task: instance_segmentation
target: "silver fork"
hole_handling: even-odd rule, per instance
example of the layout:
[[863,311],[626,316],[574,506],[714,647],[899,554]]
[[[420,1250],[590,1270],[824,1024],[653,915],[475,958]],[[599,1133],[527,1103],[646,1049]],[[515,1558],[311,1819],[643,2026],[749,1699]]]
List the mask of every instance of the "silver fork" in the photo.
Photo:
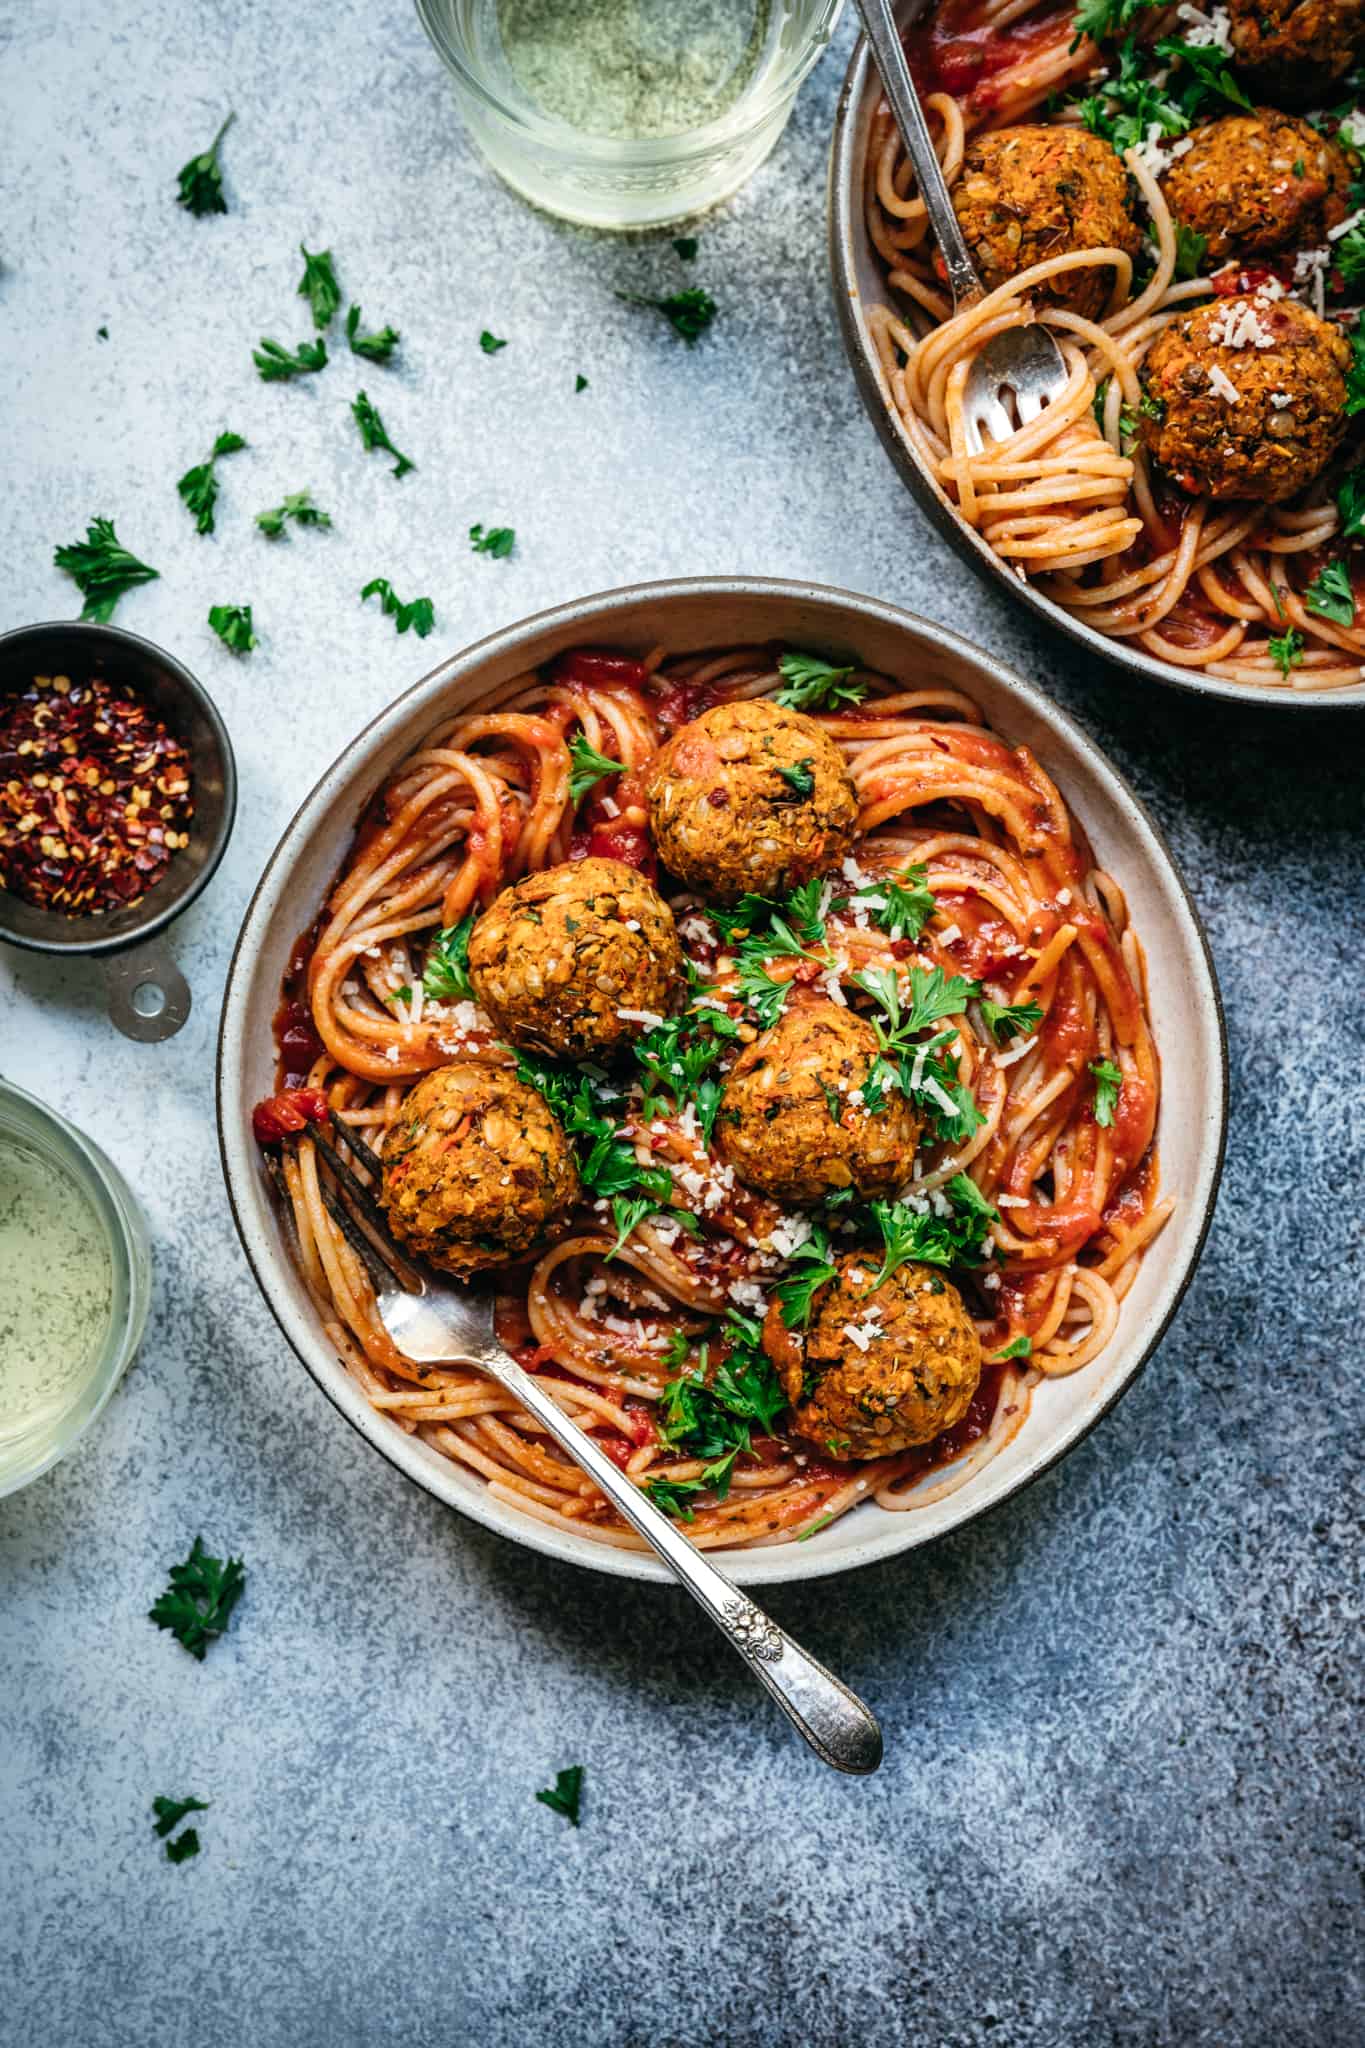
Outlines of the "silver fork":
[[[920,194],[945,263],[956,310],[983,297],[983,285],[963,237],[896,26],[891,0],[856,0],[867,40],[893,115],[914,170]],[[1043,323],[1023,321],[994,335],[974,358],[963,394],[965,430],[970,452],[979,453],[987,440],[1000,441],[1034,419],[1063,392],[1069,379],[1065,361],[1053,335]]]
[[[332,1185],[320,1176],[325,1204],[370,1272],[381,1320],[398,1349],[419,1365],[456,1364],[477,1368],[511,1393],[598,1486],[625,1520],[641,1535],[713,1621],[819,1757],[836,1770],[862,1775],[876,1770],[884,1752],[880,1728],[866,1705],[741,1592],[557,1405],[548,1392],[505,1351],[495,1334],[493,1297],[429,1278],[394,1244],[376,1199],[325,1133],[310,1133],[332,1174]],[[339,1124],[334,1132],[377,1185],[382,1164],[358,1134]]]

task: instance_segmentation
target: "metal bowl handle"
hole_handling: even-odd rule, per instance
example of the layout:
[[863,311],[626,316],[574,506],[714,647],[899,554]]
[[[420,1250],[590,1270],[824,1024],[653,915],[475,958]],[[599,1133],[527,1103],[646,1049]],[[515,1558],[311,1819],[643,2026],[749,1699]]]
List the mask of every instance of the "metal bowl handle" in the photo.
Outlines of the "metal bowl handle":
[[159,937],[103,959],[108,1013],[113,1024],[126,1037],[144,1043],[160,1042],[178,1033],[189,1016],[192,1002],[191,989]]

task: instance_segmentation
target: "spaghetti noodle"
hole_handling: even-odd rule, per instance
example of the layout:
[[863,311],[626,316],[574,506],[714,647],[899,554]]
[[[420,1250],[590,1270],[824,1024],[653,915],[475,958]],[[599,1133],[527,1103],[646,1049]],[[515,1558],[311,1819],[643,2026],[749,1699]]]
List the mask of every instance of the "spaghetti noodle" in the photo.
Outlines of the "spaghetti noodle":
[[[821,1217],[788,1212],[738,1183],[707,1142],[693,1102],[646,1102],[639,1082],[618,1085],[620,1133],[696,1217],[690,1233],[663,1201],[620,1231],[586,1198],[558,1243],[496,1279],[502,1339],[637,1482],[683,1506],[694,1541],[710,1548],[796,1541],[863,1501],[908,1510],[962,1483],[1020,1429],[1038,1380],[1083,1369],[1109,1344],[1142,1256],[1174,1205],[1160,1194],[1155,1142],[1160,1070],[1147,1020],[1145,961],[1118,882],[1096,867],[1081,830],[1037,761],[991,734],[965,695],[839,669],[838,708],[815,714],[850,769],[860,806],[853,852],[818,888],[818,948],[774,950],[766,968],[781,1000],[865,1004],[869,970],[905,979],[937,969],[966,992],[947,1028],[975,1108],[965,1142],[928,1144],[905,1172],[907,1215],[941,1213],[955,1176],[969,1175],[991,1221],[987,1262],[959,1278],[988,1361],[966,1418],[935,1442],[888,1457],[841,1463],[781,1426],[753,1434],[716,1487],[663,1423],[682,1361],[723,1357],[797,1264]],[[427,966],[452,926],[527,872],[588,854],[653,868],[641,772],[669,733],[714,703],[775,696],[785,685],[775,648],[673,657],[576,654],[514,680],[436,728],[375,795],[316,927],[297,948],[276,1022],[281,1087],[324,1091],[338,1137],[355,1128],[380,1150],[413,1082],[451,1060],[512,1060],[473,1001],[433,997]],[[471,1370],[421,1371],[393,1347],[377,1315],[366,1271],[322,1202],[323,1164],[306,1127],[284,1157],[292,1247],[331,1342],[377,1409],[524,1513],[611,1546],[638,1546],[591,1484],[505,1392]],[[756,1036],[728,930],[695,898],[673,890],[672,905],[694,972],[692,1002],[727,1018],[735,1051]],[[580,735],[614,772],[572,801],[569,742]],[[916,932],[886,914],[888,878],[911,876],[923,893]],[[1108,1104],[1100,1102],[1096,1071],[1110,1076]]]
[[[867,156],[865,217],[896,304],[868,307],[868,320],[889,398],[922,467],[1002,560],[1074,618],[1182,669],[1198,669],[1238,684],[1324,693],[1365,678],[1365,611],[1313,608],[1309,586],[1347,530],[1333,494],[1340,467],[1285,504],[1231,503],[1184,495],[1153,467],[1135,432],[1143,360],[1166,326],[1193,307],[1237,290],[1303,291],[1323,313],[1323,273],[1336,291],[1331,317],[1352,300],[1333,268],[1335,242],[1246,272],[1233,263],[1209,275],[1181,276],[1177,227],[1155,175],[1167,137],[1157,125],[1122,155],[1148,220],[1150,272],[1138,286],[1128,254],[1114,247],[1076,249],[1038,261],[956,313],[942,283],[926,213],[892,118],[883,104],[874,118]],[[1028,120],[1076,126],[1080,106],[1056,102],[1067,89],[1104,77],[1107,53],[1077,33],[1073,9],[1050,0],[943,0],[909,42],[947,182],[957,183],[971,134]],[[963,392],[973,361],[994,333],[1033,317],[1046,320],[1061,346],[1070,378],[1061,397],[1005,439],[972,452],[964,420]],[[1096,320],[1037,297],[1066,273],[1098,269],[1114,278],[1107,310]],[[1153,11],[1159,28],[1209,16],[1183,6]],[[1148,75],[1163,76],[1156,56],[1138,49]]]

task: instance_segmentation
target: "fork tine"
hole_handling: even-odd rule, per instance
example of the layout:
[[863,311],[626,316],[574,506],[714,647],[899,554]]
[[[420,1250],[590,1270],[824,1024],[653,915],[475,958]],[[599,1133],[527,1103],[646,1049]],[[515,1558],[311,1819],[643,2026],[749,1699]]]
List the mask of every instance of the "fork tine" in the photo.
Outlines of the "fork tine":
[[373,1251],[384,1263],[390,1274],[406,1292],[421,1296],[427,1290],[425,1281],[396,1245],[373,1193],[361,1182],[325,1136],[315,1126],[310,1130],[313,1142],[335,1178],[341,1200],[355,1224],[368,1240]]
[[323,1202],[333,1220],[367,1269],[373,1283],[378,1287],[389,1287],[397,1276],[347,1207],[341,1194],[324,1180],[320,1179],[319,1188]]
[[382,1178],[382,1162],[357,1129],[339,1119],[334,1119],[334,1127],[349,1149],[377,1182]]

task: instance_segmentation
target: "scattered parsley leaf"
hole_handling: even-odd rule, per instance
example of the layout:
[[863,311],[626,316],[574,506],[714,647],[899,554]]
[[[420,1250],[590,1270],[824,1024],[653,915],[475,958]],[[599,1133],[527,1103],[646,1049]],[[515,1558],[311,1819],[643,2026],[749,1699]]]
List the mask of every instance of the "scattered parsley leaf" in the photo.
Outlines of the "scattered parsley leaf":
[[157,1817],[153,1824],[156,1835],[163,1838],[170,1834],[190,1812],[210,1810],[208,1804],[192,1796],[177,1800],[158,1795],[153,1801],[153,1810]]
[[479,339],[480,348],[486,355],[494,355],[508,345],[506,339],[496,337],[489,330],[485,329],[481,332]]
[[1043,1013],[1040,1005],[1031,1002],[1013,1005],[1000,1005],[984,997],[980,1005],[984,1021],[996,1040],[1002,1042],[1016,1035],[1025,1036],[1032,1027],[1041,1022]]
[[287,495],[279,506],[263,511],[256,516],[256,525],[268,538],[275,538],[283,534],[287,520],[292,520],[301,527],[329,528],[332,523],[329,515],[312,504],[310,494],[306,491]]
[[1121,1070],[1113,1061],[1107,1059],[1089,1063],[1088,1071],[1095,1077],[1094,1108],[1095,1123],[1103,1127],[1112,1126],[1123,1078]]
[[243,437],[233,432],[225,431],[217,436],[208,460],[188,470],[178,481],[177,490],[196,520],[196,532],[205,536],[215,530],[214,510],[219,489],[214,467],[215,460],[220,456],[243,449],[248,445]]
[[833,1261],[828,1233],[820,1224],[814,1224],[809,1237],[791,1253],[789,1272],[773,1291],[780,1305],[783,1323],[790,1329],[804,1328],[810,1318],[815,1293],[837,1276],[837,1267]]
[[1175,223],[1176,252],[1175,275],[1177,279],[1192,280],[1203,274],[1209,239],[1207,235],[1180,223]]
[[535,1793],[536,1800],[563,1816],[576,1828],[580,1825],[580,1809],[584,1768],[581,1764],[575,1764],[557,1772],[555,1786]]
[[575,395],[589,388],[589,380],[581,373],[577,373],[574,387]]
[[1284,635],[1268,637],[1268,649],[1281,675],[1287,679],[1291,669],[1303,663],[1304,637],[1297,629],[1291,628]]
[[576,732],[569,746],[572,769],[569,785],[570,802],[576,805],[603,778],[625,772],[625,764],[606,757],[592,747],[582,730]]
[[1365,409],[1365,318],[1358,316],[1354,327],[1348,337],[1352,348],[1352,359],[1346,370],[1347,399],[1343,410],[1346,416],[1352,416]]
[[1002,1362],[1014,1358],[1029,1358],[1031,1354],[1031,1339],[1026,1335],[1020,1335],[1014,1339],[1005,1347],[994,1355],[991,1362]]
[[274,338],[263,337],[251,357],[262,381],[286,381],[300,375],[315,373],[323,368],[328,360],[325,343],[320,339],[315,342],[303,341],[292,355]]
[[244,606],[220,605],[211,607],[208,616],[208,623],[229,650],[239,656],[250,652],[259,644],[254,632],[252,608],[249,604]]
[[350,353],[381,365],[388,362],[401,337],[398,331],[387,325],[373,333],[360,333],[362,314],[359,304],[349,306],[346,322],[346,332]]
[[107,341],[110,337],[107,325],[102,325],[97,330],[97,338]]
[[515,529],[507,527],[493,527],[486,531],[480,521],[468,529],[472,551],[489,554],[496,559],[505,559],[512,554],[515,543]]
[[365,451],[381,450],[396,457],[392,475],[398,479],[417,467],[413,461],[396,448],[388,436],[380,414],[362,389],[352,403],[351,410],[360,432]]
[[672,246],[681,260],[687,262],[695,261],[699,246],[699,239],[694,236],[672,238]]
[[223,191],[219,154],[222,142],[236,115],[230,111],[207,151],[190,159],[178,173],[178,203],[197,217],[229,211]]
[[148,1613],[156,1626],[171,1631],[186,1650],[202,1663],[208,1643],[222,1635],[245,1584],[245,1565],[241,1558],[222,1560],[205,1553],[202,1537],[196,1537],[187,1560],[170,1568],[168,1587]]
[[808,1540],[835,1520],[834,1512],[827,1512],[808,1525],[796,1535],[795,1540],[801,1542]]
[[341,302],[341,291],[336,277],[332,255],[328,249],[311,254],[301,242],[300,252],[304,259],[304,271],[296,293],[308,299],[316,331],[322,331],[328,327]]
[[702,333],[713,323],[718,309],[710,294],[702,288],[690,288],[662,298],[619,292],[615,296],[624,303],[655,309],[665,317],[689,347],[694,345]]
[[1342,539],[1365,537],[1365,465],[1348,472],[1337,489],[1337,504],[1342,523]]
[[853,665],[835,666],[816,656],[798,652],[789,652],[780,658],[778,668],[785,680],[784,687],[775,694],[775,702],[788,708],[799,709],[833,709],[860,703],[867,694],[868,684],[847,682],[855,672]]
[[119,543],[112,520],[98,516],[88,523],[86,541],[57,547],[54,552],[54,565],[72,577],[83,597],[81,618],[106,623],[112,616],[119,599],[131,589],[158,578],[159,573],[135,557]]
[[1305,604],[1307,609],[1335,623],[1349,627],[1355,622],[1356,608],[1351,578],[1346,562],[1339,558],[1327,563],[1305,592]]
[[1097,44],[1103,43],[1130,25],[1137,13],[1148,6],[1160,4],[1160,0],[1082,0],[1073,18],[1074,36],[1070,48],[1072,54],[1087,35]]
[[386,578],[374,578],[364,586],[360,594],[362,603],[377,594],[380,598],[384,615],[394,618],[397,634],[402,635],[412,628],[419,638],[425,638],[432,632],[434,625],[434,604],[428,596],[421,596],[407,603],[401,602]]
[[201,1846],[197,1830],[191,1827],[186,1829],[179,1837],[166,1843],[166,1856],[174,1864],[178,1864],[198,1854]]
[[429,943],[423,971],[423,988],[427,996],[437,1001],[476,1000],[468,972],[468,946],[476,915],[472,909],[456,925],[439,929]]
[[966,1173],[959,1173],[949,1181],[943,1191],[954,1207],[950,1217],[916,1211],[904,1203],[873,1202],[869,1207],[883,1239],[883,1265],[867,1292],[872,1293],[901,1266],[910,1261],[947,1267],[954,1264],[980,1265],[987,1233],[1000,1216]]
[[813,757],[808,757],[792,766],[778,768],[777,773],[792,791],[794,800],[804,801],[814,793],[815,781],[813,769]]
[[879,878],[860,885],[850,900],[852,905],[866,908],[874,923],[894,939],[917,939],[935,908],[935,897],[927,885],[927,867],[911,864],[896,877]]

